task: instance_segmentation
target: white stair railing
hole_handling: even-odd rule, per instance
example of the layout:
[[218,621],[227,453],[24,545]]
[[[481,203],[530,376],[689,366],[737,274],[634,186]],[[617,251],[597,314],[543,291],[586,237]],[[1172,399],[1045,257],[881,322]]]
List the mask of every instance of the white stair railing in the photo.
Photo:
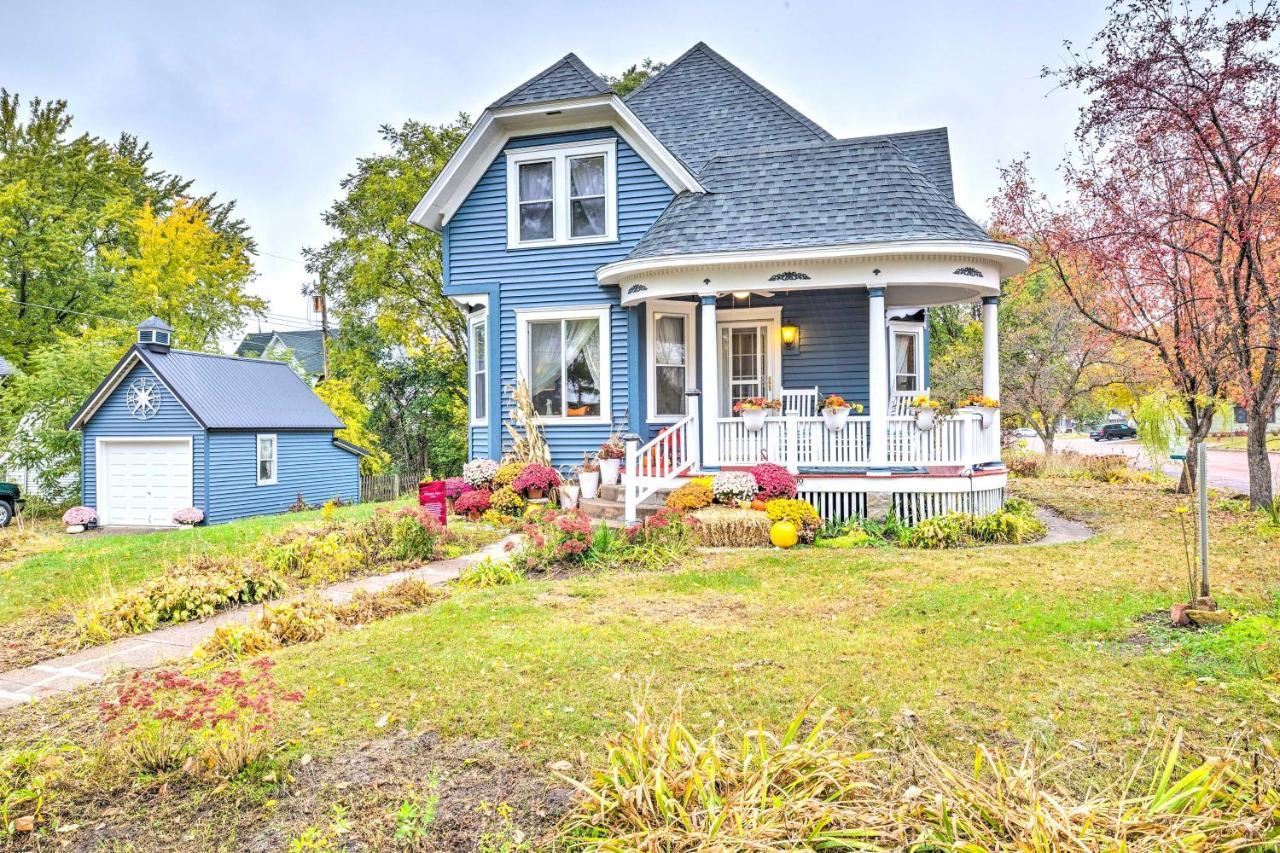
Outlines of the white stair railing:
[[623,480],[624,490],[625,520],[629,523],[637,522],[640,504],[660,489],[674,485],[678,478],[692,471],[697,465],[700,436],[699,428],[700,394],[691,391],[686,396],[688,413],[684,418],[665,428],[651,442],[641,445],[639,436],[629,435],[624,437],[626,452]]

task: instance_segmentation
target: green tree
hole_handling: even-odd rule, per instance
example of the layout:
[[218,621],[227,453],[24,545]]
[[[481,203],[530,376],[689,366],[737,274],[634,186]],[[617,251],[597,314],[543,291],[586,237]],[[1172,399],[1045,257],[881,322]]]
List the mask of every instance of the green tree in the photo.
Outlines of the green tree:
[[202,212],[206,226],[226,239],[237,241],[245,253],[254,250],[244,222],[234,217],[234,203],[216,204],[212,196],[192,197],[190,180],[152,168],[150,146],[125,133],[114,144],[87,134],[71,137],[72,118],[64,101],[31,100],[24,113],[19,96],[0,88],[0,354],[22,369],[35,351],[53,340],[55,331],[75,331],[110,305],[133,322],[146,305],[125,304],[116,292],[121,280],[118,258],[137,256],[139,213],[149,203],[155,217],[166,217],[181,198]]
[[355,392],[353,381],[331,377],[315,385],[315,392],[346,426],[335,433],[336,437],[369,451],[369,455],[362,458],[360,463],[361,473],[374,474],[386,469],[390,462],[390,456],[381,448],[379,437],[370,426],[371,414],[368,408]]
[[606,76],[606,81],[619,97],[624,97],[648,80],[666,68],[668,63],[655,61],[647,57],[638,65],[633,64],[620,75],[616,76]]
[[309,270],[318,277],[338,330],[332,357],[335,376],[351,380],[356,394],[366,401],[371,413],[369,424],[397,465],[409,473],[428,467],[437,473],[449,472],[465,454],[466,395],[465,322],[456,305],[443,295],[442,250],[440,236],[410,223],[407,216],[465,138],[471,122],[462,115],[453,123],[436,126],[410,121],[398,128],[383,126],[380,133],[390,149],[387,153],[358,159],[356,169],[341,182],[342,196],[323,216],[337,236],[320,248],[305,250]]

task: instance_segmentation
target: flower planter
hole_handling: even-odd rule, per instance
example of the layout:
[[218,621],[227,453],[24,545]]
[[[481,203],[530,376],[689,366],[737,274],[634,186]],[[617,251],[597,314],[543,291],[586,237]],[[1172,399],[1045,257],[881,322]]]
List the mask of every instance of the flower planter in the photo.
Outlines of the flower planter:
[[603,485],[617,485],[619,481],[622,460],[614,458],[599,458],[600,472],[600,478]]
[[472,522],[478,522],[483,514],[477,510],[471,510],[468,514],[468,519]]
[[178,530],[187,530],[189,531],[194,529],[195,525],[193,524],[180,523],[176,526]]
[[993,425],[995,416],[999,409],[993,407],[979,406],[967,406],[964,410],[977,413],[980,417],[980,423],[983,430],[988,429]]
[[544,490],[540,488],[532,488],[527,489],[526,498],[529,500],[541,500],[544,496]]
[[922,431],[928,431],[932,430],[935,424],[936,416],[936,409],[929,407],[916,407],[913,411],[917,428]]
[[596,498],[600,483],[600,472],[591,472],[583,471],[578,474],[582,499],[591,500]]
[[745,409],[740,413],[745,427],[749,432],[758,432],[764,428],[767,413],[765,409]]
[[851,407],[838,407],[834,408],[826,408],[822,410],[822,415],[826,429],[832,432],[842,432],[846,427],[851,411]]
[[575,485],[563,485],[560,487],[559,500],[560,506],[565,509],[574,509],[578,506],[579,492],[579,487]]
[[83,525],[71,525],[66,528],[66,533],[71,534],[78,534],[84,532],[87,528]]

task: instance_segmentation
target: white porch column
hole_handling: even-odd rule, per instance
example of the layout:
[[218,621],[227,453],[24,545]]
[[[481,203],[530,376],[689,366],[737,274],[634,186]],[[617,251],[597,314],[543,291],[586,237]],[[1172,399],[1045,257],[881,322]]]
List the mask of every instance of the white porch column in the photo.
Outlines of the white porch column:
[[[982,302],[983,348],[983,362],[982,395],[997,401],[1000,397],[998,308],[999,304],[999,296],[983,296]],[[1000,414],[998,410],[989,429],[985,430],[987,440],[983,448],[985,452],[983,461],[998,461],[1000,457]]]
[[868,351],[869,379],[869,412],[870,426],[869,449],[869,472],[888,473],[888,445],[887,441],[889,390],[884,287],[869,287]]
[[703,467],[717,467],[719,463],[718,434],[719,404],[719,391],[716,298],[713,294],[701,297],[699,354],[701,359],[701,388],[702,392],[700,412],[702,436],[701,458],[700,462]]

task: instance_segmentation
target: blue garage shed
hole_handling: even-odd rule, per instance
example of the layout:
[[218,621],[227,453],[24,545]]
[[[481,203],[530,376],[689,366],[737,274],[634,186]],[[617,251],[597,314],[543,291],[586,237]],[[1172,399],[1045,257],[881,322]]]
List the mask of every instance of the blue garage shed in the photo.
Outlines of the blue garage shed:
[[138,339],[86,402],[68,426],[82,431],[82,501],[97,510],[101,525],[173,526],[173,511],[190,505],[204,510],[206,523],[219,523],[248,516],[283,512],[301,495],[308,504],[337,498],[350,503],[359,500],[359,458],[365,452],[333,435],[345,426],[307,384],[284,363],[171,349],[172,328],[154,316],[137,327]]

